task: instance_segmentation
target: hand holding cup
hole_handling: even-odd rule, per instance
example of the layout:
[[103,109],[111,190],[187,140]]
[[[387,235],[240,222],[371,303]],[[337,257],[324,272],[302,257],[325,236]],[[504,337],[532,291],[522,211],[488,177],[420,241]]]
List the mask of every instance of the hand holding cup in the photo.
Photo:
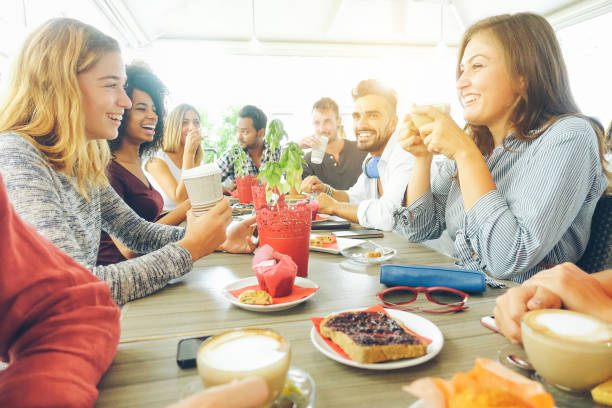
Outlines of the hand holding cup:
[[428,157],[432,156],[423,142],[418,128],[414,123],[411,114],[406,114],[400,126],[398,140],[399,145],[406,151],[417,157]]
[[203,128],[195,128],[187,133],[185,144],[185,152],[195,153],[197,149],[200,145],[204,137],[206,132]]
[[453,160],[456,160],[456,155],[469,152],[477,148],[473,141],[453,120],[448,113],[442,111],[434,106],[413,106],[411,110],[412,120],[416,127],[415,118],[422,124],[418,127],[418,131],[427,150],[432,154],[442,154]]
[[218,248],[226,240],[226,229],[232,220],[232,211],[227,198],[223,198],[213,207],[201,216],[196,217],[191,210],[187,212],[187,227],[184,238],[177,242],[180,245],[189,251],[194,261],[209,254]]

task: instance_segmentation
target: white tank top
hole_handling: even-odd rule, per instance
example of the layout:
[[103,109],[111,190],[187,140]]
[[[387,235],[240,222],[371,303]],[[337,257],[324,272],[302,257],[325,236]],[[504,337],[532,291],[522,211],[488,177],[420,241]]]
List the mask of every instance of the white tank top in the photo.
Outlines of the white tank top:
[[[146,176],[150,182],[153,188],[157,190],[161,195],[163,199],[164,203],[164,210],[171,210],[176,208],[177,206],[171,198],[166,194],[157,181],[154,176],[146,171],[146,162],[143,166],[143,170]],[[166,163],[172,175],[178,183],[181,178],[182,169],[178,168],[165,152],[160,150],[153,157],[160,159]]]

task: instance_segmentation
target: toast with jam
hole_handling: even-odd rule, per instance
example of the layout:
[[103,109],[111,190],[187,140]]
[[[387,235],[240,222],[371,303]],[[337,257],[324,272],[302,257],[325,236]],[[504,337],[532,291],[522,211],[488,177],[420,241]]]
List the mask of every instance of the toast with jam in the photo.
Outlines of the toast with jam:
[[418,357],[427,354],[427,344],[411,333],[406,330],[402,323],[380,312],[355,311],[357,312],[344,312],[326,317],[320,324],[320,331],[323,336],[330,339],[342,349],[354,361],[365,364],[408,358]]

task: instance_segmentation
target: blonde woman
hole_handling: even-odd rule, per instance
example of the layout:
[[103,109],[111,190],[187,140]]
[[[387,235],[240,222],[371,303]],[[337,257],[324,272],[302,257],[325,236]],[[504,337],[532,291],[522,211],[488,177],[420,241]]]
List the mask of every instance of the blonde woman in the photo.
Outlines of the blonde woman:
[[[232,232],[226,241],[225,229],[231,220],[231,210],[225,199],[204,215],[197,218],[188,213],[188,229],[151,223],[137,216],[108,184],[104,171],[110,157],[107,141],[116,138],[124,111],[132,106],[124,88],[126,73],[117,42],[94,28],[73,19],[51,19],[27,38],[20,52],[4,99],[0,104],[0,172],[4,178],[8,195],[20,217],[35,227],[38,232],[109,285],[113,299],[119,304],[150,294],[164,287],[169,280],[183,275],[191,270],[193,262],[220,247],[239,251],[252,250],[248,229],[244,224]],[[95,266],[101,230],[108,232],[128,248],[143,255],[135,259],[106,266]]]
[[200,132],[200,115],[193,106],[186,104],[181,104],[174,109],[168,117],[166,122],[161,150],[145,164],[145,171],[154,188],[160,192],[164,200],[164,209],[169,210],[173,209],[188,198],[184,182],[181,178],[181,171],[199,166],[202,160],[203,154],[201,146],[202,136]]

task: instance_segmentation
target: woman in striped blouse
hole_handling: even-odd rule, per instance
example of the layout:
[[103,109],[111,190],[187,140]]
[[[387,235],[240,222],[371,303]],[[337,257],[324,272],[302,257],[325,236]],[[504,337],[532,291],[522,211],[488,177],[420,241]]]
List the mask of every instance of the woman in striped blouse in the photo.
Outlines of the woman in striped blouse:
[[[399,137],[401,146],[415,156],[414,170],[406,194],[406,207],[394,211],[395,230],[411,241],[418,242],[438,237],[445,228],[454,239],[456,256],[463,268],[483,271],[495,277],[521,282],[550,265],[579,259],[585,250],[589,237],[591,221],[596,203],[609,184],[609,175],[605,171],[603,135],[601,127],[580,113],[570,92],[566,70],[559,44],[549,23],[542,17],[528,13],[491,17],[476,23],[466,31],[459,52],[456,82],[467,125],[462,131],[448,115],[431,107],[415,108],[413,112],[430,116],[434,121],[417,129],[408,115],[404,120]],[[429,179],[433,153],[446,155],[434,177]]]

